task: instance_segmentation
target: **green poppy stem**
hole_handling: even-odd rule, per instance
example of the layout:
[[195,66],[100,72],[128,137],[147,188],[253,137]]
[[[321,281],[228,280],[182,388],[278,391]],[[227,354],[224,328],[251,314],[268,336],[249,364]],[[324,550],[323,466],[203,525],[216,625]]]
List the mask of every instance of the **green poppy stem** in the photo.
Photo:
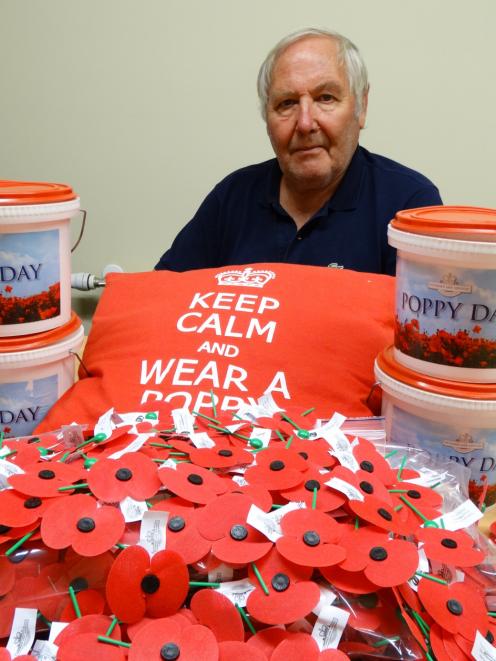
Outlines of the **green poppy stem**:
[[265,583],[255,563],[252,562],[251,565],[254,572],[258,581],[260,584],[266,596],[270,594],[266,584]]
[[77,484],[60,487],[59,486],[58,491],[65,491],[77,489],[88,488],[88,483],[79,483],[81,484]]
[[29,539],[33,536],[36,531],[35,530],[30,532],[25,535],[20,539],[12,546],[5,552],[5,556],[9,556],[13,553],[20,547]]
[[191,581],[190,580],[189,585],[195,587],[206,587],[219,588],[221,584],[220,583],[210,582],[195,581]]
[[444,580],[426,573],[420,571],[416,571],[415,574],[421,577],[443,585],[448,585],[448,582]]
[[101,635],[97,637],[97,641],[118,646],[126,648],[130,648],[132,644],[121,641],[110,638],[109,637]]
[[404,455],[401,462],[400,466],[397,473],[397,479],[400,480],[401,480],[402,473],[404,468],[407,461],[407,455]]
[[117,617],[114,616],[110,625],[108,629],[105,634],[106,637],[110,637],[112,633],[119,621]]
[[235,604],[236,608],[247,626],[252,634],[256,634],[256,631],[248,616],[242,607],[237,604]]
[[77,618],[81,618],[82,614],[77,600],[76,594],[73,587],[69,585],[69,593],[74,610],[77,617]]
[[372,647],[376,648],[384,646],[392,642],[399,640],[399,636],[392,636],[394,637],[386,638],[382,639],[372,644]]
[[316,509],[318,488],[317,490],[316,486],[313,490],[312,507],[312,509]]

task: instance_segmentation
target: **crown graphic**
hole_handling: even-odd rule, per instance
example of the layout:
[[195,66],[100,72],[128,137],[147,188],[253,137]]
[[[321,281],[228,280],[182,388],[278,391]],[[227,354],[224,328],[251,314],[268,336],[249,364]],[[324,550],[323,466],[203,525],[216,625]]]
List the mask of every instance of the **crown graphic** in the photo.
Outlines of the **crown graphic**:
[[262,288],[271,280],[275,278],[275,273],[267,270],[253,270],[250,266],[242,271],[238,270],[226,271],[215,275],[219,286],[223,285],[238,286]]
[[445,440],[441,443],[446,447],[449,447],[459,452],[459,453],[464,454],[480,449],[484,449],[485,445],[485,441],[483,439],[476,441],[470,434],[466,433],[461,433],[456,440]]
[[429,289],[437,290],[442,295],[449,297],[455,297],[462,293],[472,293],[472,285],[461,285],[455,275],[451,273],[448,273],[443,275],[440,282],[431,282],[427,284]]

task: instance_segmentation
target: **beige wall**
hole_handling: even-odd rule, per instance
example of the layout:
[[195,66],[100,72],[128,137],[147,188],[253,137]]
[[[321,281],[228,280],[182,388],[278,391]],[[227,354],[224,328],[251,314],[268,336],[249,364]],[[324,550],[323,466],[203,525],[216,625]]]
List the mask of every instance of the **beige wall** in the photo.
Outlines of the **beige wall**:
[[[0,0],[1,178],[68,182],[75,188],[88,212],[87,230],[73,258],[73,271],[85,270],[99,275],[106,264],[117,263],[127,271],[149,270],[213,185],[231,170],[272,156],[257,105],[255,82],[258,66],[271,46],[284,34],[308,25],[335,29],[349,36],[361,49],[369,67],[371,90],[368,120],[361,141],[364,146],[424,172],[437,183],[446,203],[496,207],[494,155],[496,136],[495,38],[496,4],[495,0],[340,0],[73,0]],[[96,295],[75,294],[73,305],[81,314],[90,314]]]

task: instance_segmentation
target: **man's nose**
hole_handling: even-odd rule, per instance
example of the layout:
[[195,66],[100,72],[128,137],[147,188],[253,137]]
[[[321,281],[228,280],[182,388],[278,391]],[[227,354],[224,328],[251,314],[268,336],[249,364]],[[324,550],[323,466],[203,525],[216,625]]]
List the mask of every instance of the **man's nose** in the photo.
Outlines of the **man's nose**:
[[297,128],[301,133],[308,133],[315,129],[317,125],[313,100],[305,98],[301,99],[298,107]]

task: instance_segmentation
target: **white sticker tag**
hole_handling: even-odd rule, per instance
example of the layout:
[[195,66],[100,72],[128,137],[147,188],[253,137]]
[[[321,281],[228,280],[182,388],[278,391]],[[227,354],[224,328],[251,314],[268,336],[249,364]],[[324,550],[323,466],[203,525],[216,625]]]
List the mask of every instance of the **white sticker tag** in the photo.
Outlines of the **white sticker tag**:
[[120,427],[126,425],[130,425],[134,426],[147,420],[151,424],[155,424],[158,420],[158,412],[144,412],[140,411],[138,412],[115,413],[112,420],[115,427]]
[[37,609],[23,608],[16,608],[13,621],[10,636],[6,648],[10,653],[12,658],[23,655],[27,655],[32,647],[35,635],[37,616]]
[[[436,576],[444,580],[449,584],[456,582],[463,582],[465,576],[464,572],[460,570],[453,565],[450,565],[432,560],[430,562],[430,569],[429,573],[434,576]],[[493,610],[490,607],[489,610]]]
[[[254,427],[250,435],[250,439],[258,439],[262,441],[262,447],[264,448],[268,447],[272,435],[272,431],[273,430],[259,427]],[[248,442],[248,447],[251,447]]]
[[[425,573],[430,573],[430,565],[424,550],[421,547],[418,552],[418,562],[417,571]],[[421,576],[414,575],[411,579],[408,580],[408,583],[412,589],[416,592],[418,591],[418,586]]]
[[267,417],[272,417],[276,413],[284,410],[277,405],[274,400],[271,392],[270,391],[258,398],[257,402],[260,408],[263,409],[263,413],[267,415]]
[[119,504],[120,509],[123,515],[126,522],[134,522],[141,521],[145,513],[148,509],[146,502],[142,501],[137,501],[130,497],[125,497]]
[[114,414],[114,409],[113,407],[100,416],[94,428],[94,435],[100,434],[104,434],[106,438],[110,437],[115,426],[112,421],[112,417]]
[[215,446],[215,442],[209,437],[208,433],[205,432],[195,433],[194,432],[190,434],[190,439],[193,445],[197,448],[202,449],[207,448],[207,449],[211,448]]
[[170,459],[165,460],[162,464],[159,464],[159,470],[163,468],[170,468],[174,470],[177,470],[177,464],[174,460],[169,458]]
[[306,508],[305,502],[290,502],[290,503],[267,514],[255,505],[251,506],[246,520],[248,524],[255,528],[264,535],[271,541],[276,542],[282,535],[280,524],[281,519],[289,512],[298,509]]
[[13,448],[11,448],[6,445],[1,448],[0,449],[0,458],[2,458],[2,459],[11,452]]
[[357,500],[364,501],[364,496],[360,490],[349,483],[337,477],[334,477],[324,483],[337,491],[339,491],[342,493],[350,500]]
[[208,572],[208,581],[214,583],[223,583],[228,581],[232,581],[234,573],[234,569],[227,565],[222,563],[212,570]]
[[58,650],[58,646],[48,641],[41,640],[37,640],[34,644],[31,655],[35,657],[40,661],[56,661],[57,654]]
[[476,661],[496,661],[496,650],[485,638],[479,631],[477,631],[473,647],[471,651],[472,655]]
[[245,607],[249,596],[255,587],[249,580],[245,579],[244,579],[222,583],[220,587],[214,589],[227,597],[233,604],[241,607]]
[[429,488],[438,483],[444,481],[447,475],[447,472],[440,473],[425,467],[421,467],[423,468],[418,469],[420,476],[416,478],[407,479],[402,481],[421,486],[425,486]]
[[341,465],[355,473],[360,469],[360,467],[352,452],[343,452],[339,450],[336,450],[330,453],[335,457]]
[[4,459],[0,459],[0,489],[4,489],[11,488],[7,480],[10,476],[18,474],[24,474],[25,471],[19,466],[9,461]]
[[325,433],[334,429],[339,429],[343,425],[346,420],[346,416],[339,413],[335,412],[330,419],[325,422],[318,427],[314,430],[320,434],[323,432]]
[[54,643],[57,637],[61,632],[69,623],[67,622],[52,621],[49,634],[48,642]]
[[181,408],[172,410],[172,415],[174,427],[177,434],[189,434],[194,433],[194,416],[190,412],[188,408]]
[[332,605],[335,600],[337,596],[330,588],[329,586],[319,583],[318,585],[320,592],[320,598],[318,604],[314,608],[312,612],[318,616],[324,607]]
[[260,417],[260,412],[258,408],[253,406],[247,405],[242,405],[236,412],[236,416],[240,419],[244,421],[249,421],[253,423],[256,422],[257,418]]
[[452,511],[441,516],[434,520],[442,529],[441,518],[445,529],[451,531],[455,531],[466,528],[470,526],[482,518],[483,514],[471,500],[468,499]]
[[146,549],[152,557],[157,552],[166,548],[166,525],[169,514],[167,511],[148,511],[144,513],[140,529],[140,536],[138,544]]
[[155,436],[155,434],[147,434],[138,434],[136,438],[129,445],[124,448],[109,455],[108,458],[114,459],[118,459],[127,453],[134,452],[138,451],[146,442],[150,438]]
[[232,477],[232,481],[236,483],[237,485],[241,487],[246,486],[249,484],[245,478],[241,475],[235,475]]
[[350,613],[331,605],[326,605],[321,610],[312,632],[312,636],[317,643],[320,651],[337,648],[348,620]]

